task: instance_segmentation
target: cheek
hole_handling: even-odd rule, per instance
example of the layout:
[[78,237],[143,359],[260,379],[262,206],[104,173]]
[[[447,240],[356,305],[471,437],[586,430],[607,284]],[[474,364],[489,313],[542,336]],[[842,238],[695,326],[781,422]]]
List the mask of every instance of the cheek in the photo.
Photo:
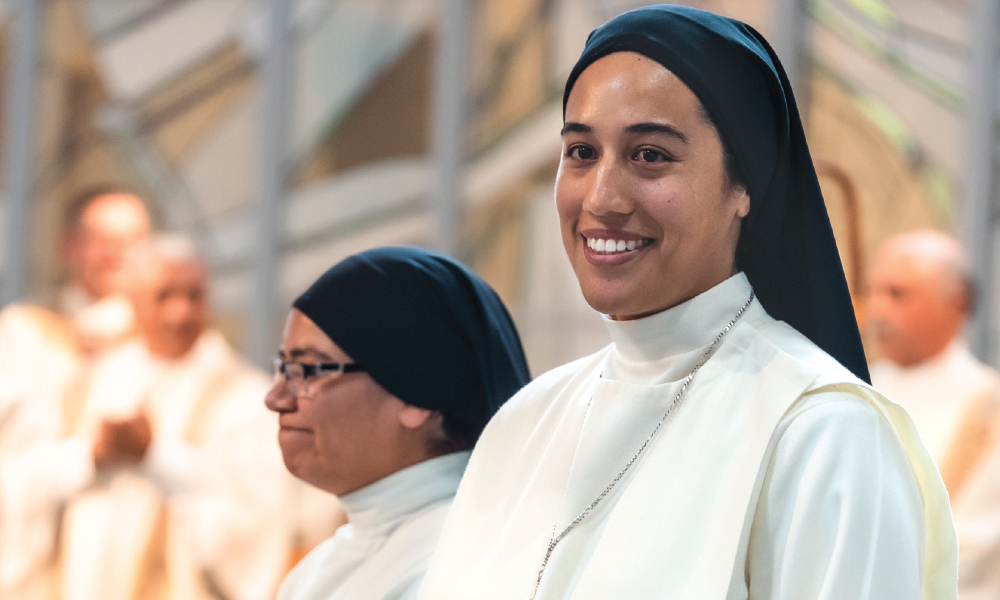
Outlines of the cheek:
[[887,323],[894,325],[904,318],[907,308],[905,303],[886,295],[875,296],[871,305],[871,315]]
[[658,229],[670,238],[690,235],[701,230],[704,224],[698,205],[700,200],[691,196],[691,191],[683,186],[673,182],[655,181],[646,181],[635,184],[633,195],[646,217],[653,222]]
[[312,479],[310,475],[313,469],[313,464],[317,455],[313,435],[305,432],[293,431],[280,431],[278,435],[278,442],[281,450],[284,463],[289,472],[296,476],[308,481]]
[[561,170],[557,177],[555,188],[555,201],[561,224],[564,227],[575,223],[579,217],[581,210],[584,191],[583,186],[580,181],[565,175]]
[[576,238],[582,211],[582,198],[579,181],[575,182],[561,176],[557,178],[555,190],[555,202],[559,220],[560,234],[564,248],[571,260],[575,262]]
[[893,337],[898,339],[899,344],[907,345],[921,342],[932,320],[921,304],[916,302],[897,302],[894,306],[890,306],[883,316],[884,320],[889,324]]
[[374,420],[371,414],[371,408],[367,398],[360,394],[348,394],[344,393],[319,406],[310,421],[314,431],[317,460],[321,461],[328,470],[344,469],[345,465],[357,465],[363,463],[365,451],[377,437],[377,432],[373,431]]

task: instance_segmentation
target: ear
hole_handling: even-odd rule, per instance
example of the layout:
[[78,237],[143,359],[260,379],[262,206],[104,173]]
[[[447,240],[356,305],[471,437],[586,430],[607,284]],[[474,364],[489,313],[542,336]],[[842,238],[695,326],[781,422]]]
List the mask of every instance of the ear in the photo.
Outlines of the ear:
[[405,428],[413,430],[422,427],[434,413],[434,411],[407,404],[405,404],[399,414],[399,422]]
[[734,189],[731,198],[735,202],[737,203],[737,211],[736,216],[741,219],[747,216],[750,210],[750,200],[749,195],[745,188],[739,187]]

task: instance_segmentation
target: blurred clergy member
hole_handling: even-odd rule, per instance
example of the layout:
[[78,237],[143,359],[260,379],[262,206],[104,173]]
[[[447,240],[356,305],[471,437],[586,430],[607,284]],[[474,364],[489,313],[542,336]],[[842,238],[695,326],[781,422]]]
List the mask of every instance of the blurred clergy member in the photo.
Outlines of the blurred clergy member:
[[960,545],[959,594],[963,600],[1000,597],[1000,457],[997,443],[1000,435],[1000,376],[973,356],[961,335],[961,329],[973,307],[974,284],[967,258],[961,246],[945,233],[929,230],[900,234],[888,240],[880,250],[871,270],[869,316],[883,359],[872,365],[872,383],[892,400],[904,406],[911,415],[948,488]]
[[245,365],[215,330],[209,328],[205,268],[188,239],[172,235],[158,235],[136,245],[127,256],[128,291],[134,305],[139,337],[105,354],[94,367],[85,385],[73,390],[81,400],[68,403],[80,409],[66,416],[69,429],[80,443],[79,478],[87,484],[67,502],[61,533],[61,600],[197,600],[202,599],[263,600],[272,597],[288,558],[287,530],[279,516],[287,481],[273,437],[277,425],[258,400],[267,392],[267,377]]
[[134,330],[132,306],[121,292],[123,255],[131,245],[148,234],[151,225],[144,204],[137,196],[106,187],[86,191],[69,202],[60,239],[60,255],[68,272],[69,282],[53,297],[40,304],[13,304],[0,312],[0,598],[16,600],[50,599],[51,595],[53,559],[58,504],[69,490],[82,483],[77,477],[86,470],[72,461],[84,455],[72,444],[54,444],[64,431],[62,396],[75,380],[83,363],[89,361],[98,351],[124,339]]
[[356,254],[330,269],[293,303],[276,363],[275,382],[265,402],[279,416],[279,440],[286,466],[294,475],[339,497],[350,521],[311,553],[288,575],[279,593],[279,600],[365,600],[412,598],[421,582],[472,448],[491,415],[528,380],[528,372],[517,332],[503,304],[492,289],[463,265],[441,254],[417,248],[391,247]]

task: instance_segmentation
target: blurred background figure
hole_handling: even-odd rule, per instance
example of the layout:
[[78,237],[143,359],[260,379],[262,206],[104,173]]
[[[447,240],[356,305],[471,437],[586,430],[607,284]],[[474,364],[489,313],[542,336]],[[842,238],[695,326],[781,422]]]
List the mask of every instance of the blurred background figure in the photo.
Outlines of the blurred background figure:
[[72,201],[67,208],[66,219],[60,241],[60,253],[68,271],[69,281],[52,304],[56,310],[71,320],[77,333],[81,348],[88,353],[99,351],[131,334],[134,324],[131,304],[121,292],[124,282],[123,268],[125,254],[132,245],[149,234],[150,220],[144,204],[135,194],[109,188],[86,191]]
[[133,308],[122,292],[124,255],[130,246],[148,234],[151,225],[145,206],[137,196],[108,187],[86,190],[68,203],[60,236],[60,253],[69,279],[57,293],[37,304],[14,304],[0,311],[0,502],[0,598],[49,598],[57,502],[79,481],[72,477],[74,463],[65,457],[77,455],[74,449],[50,444],[62,434],[64,405],[59,401],[87,361],[99,351],[131,334],[134,328]]
[[138,337],[102,355],[83,384],[68,392],[81,398],[67,403],[79,410],[66,416],[67,428],[79,444],[79,474],[72,479],[84,483],[68,502],[61,528],[61,596],[64,600],[205,599],[263,600],[271,597],[287,565],[290,549],[287,519],[280,518],[290,485],[274,441],[276,424],[259,402],[268,388],[265,376],[242,362],[217,331],[210,328],[205,268],[189,239],[174,235],[156,235],[132,247],[126,260],[127,292],[134,303]]
[[996,565],[1000,553],[1000,473],[998,440],[1000,436],[1000,374],[974,358],[963,338],[962,329],[974,308],[975,286],[968,260],[959,242],[939,231],[923,230],[892,236],[880,249],[870,271],[869,323],[882,358],[871,366],[873,385],[909,411],[927,448],[936,460],[949,493],[960,541],[960,598],[971,599],[1000,597],[1000,570]]

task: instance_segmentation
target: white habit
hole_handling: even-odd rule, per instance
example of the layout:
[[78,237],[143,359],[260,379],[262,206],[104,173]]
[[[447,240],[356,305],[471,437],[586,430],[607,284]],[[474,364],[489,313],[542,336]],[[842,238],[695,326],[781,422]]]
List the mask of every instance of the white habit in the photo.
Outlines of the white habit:
[[426,570],[469,457],[469,452],[458,452],[431,459],[395,473],[359,490],[340,497],[341,505],[348,515],[348,523],[339,528],[334,536],[310,552],[286,577],[277,600],[401,600],[414,598]]
[[509,401],[490,422],[474,451],[419,598],[423,600],[558,599],[783,600],[954,599],[957,562],[954,531],[942,482],[905,412],[872,391],[802,335],[769,317],[756,300],[698,373],[686,395],[633,468],[597,508],[556,547],[534,597],[535,582],[551,536],[566,527],[606,487],[647,438],[699,358],[749,297],[750,285],[741,273],[690,301],[647,318],[625,322],[607,321],[614,342],[603,351],[542,375]]
[[262,405],[269,386],[267,377],[243,364],[217,331],[210,330],[203,333],[189,353],[176,361],[152,356],[143,341],[136,339],[108,352],[95,366],[88,384],[78,391],[83,394],[80,414],[66,416],[75,435],[64,443],[89,458],[101,419],[125,418],[142,409],[150,419],[154,439],[141,465],[91,472],[91,481],[66,504],[61,541],[61,600],[197,600],[222,597],[234,600],[266,600],[271,598],[287,565],[290,544],[287,520],[282,513],[291,485],[276,443],[277,420]]
[[901,367],[887,360],[878,361],[871,370],[874,387],[909,411],[928,449],[938,464],[951,494],[951,501],[960,547],[959,590],[962,600],[994,600],[1000,597],[1000,443],[1000,375],[976,359],[961,341],[955,339],[941,354],[915,366]]

